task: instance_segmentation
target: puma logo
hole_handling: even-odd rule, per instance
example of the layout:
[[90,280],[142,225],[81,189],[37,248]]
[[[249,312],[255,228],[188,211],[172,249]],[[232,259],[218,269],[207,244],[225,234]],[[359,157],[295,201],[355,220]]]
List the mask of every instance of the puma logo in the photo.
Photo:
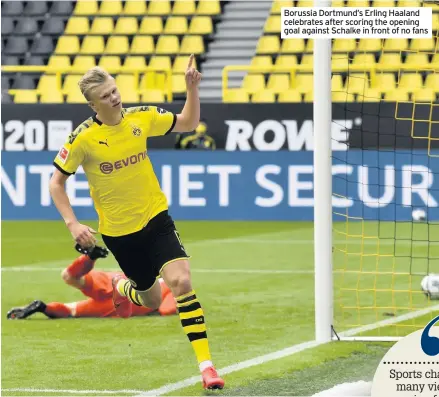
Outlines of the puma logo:
[[104,141],[99,141],[99,144],[106,145],[108,148],[109,146],[107,142],[107,139]]

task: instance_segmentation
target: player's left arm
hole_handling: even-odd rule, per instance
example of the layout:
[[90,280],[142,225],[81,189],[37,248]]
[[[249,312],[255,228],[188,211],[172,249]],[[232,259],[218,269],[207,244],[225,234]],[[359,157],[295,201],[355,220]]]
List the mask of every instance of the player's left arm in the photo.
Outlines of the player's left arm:
[[187,91],[187,95],[184,107],[180,113],[176,115],[176,122],[171,132],[189,132],[194,130],[198,126],[200,118],[200,103],[198,87],[202,77],[201,73],[192,66],[193,65],[194,55],[192,54],[189,59],[188,66],[185,74],[185,78]]

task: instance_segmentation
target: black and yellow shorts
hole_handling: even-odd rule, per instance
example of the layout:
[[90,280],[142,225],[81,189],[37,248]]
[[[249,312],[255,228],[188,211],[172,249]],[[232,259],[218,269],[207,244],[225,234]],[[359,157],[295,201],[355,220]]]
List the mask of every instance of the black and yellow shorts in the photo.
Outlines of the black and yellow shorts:
[[150,288],[154,283],[164,265],[174,260],[189,258],[187,254],[177,231],[173,220],[167,211],[163,211],[150,220],[146,226],[141,230],[137,232],[123,236],[115,237],[102,235],[103,241],[115,257],[120,267],[124,273],[132,282],[134,288],[140,291],[144,291]]

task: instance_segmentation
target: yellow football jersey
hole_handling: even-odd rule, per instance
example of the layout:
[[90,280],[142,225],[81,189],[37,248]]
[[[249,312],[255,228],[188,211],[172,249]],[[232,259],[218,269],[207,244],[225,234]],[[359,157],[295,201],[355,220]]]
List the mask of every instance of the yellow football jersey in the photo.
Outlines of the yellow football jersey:
[[110,236],[121,236],[141,230],[154,216],[168,208],[167,199],[160,187],[147,153],[147,137],[164,135],[171,132],[176,122],[176,115],[154,106],[140,106],[122,110],[122,120],[117,126],[110,126],[103,124],[94,116],[82,123],[68,138],[54,160],[54,166],[66,175],[74,174],[81,164],[88,179],[90,191],[99,219],[99,233]]

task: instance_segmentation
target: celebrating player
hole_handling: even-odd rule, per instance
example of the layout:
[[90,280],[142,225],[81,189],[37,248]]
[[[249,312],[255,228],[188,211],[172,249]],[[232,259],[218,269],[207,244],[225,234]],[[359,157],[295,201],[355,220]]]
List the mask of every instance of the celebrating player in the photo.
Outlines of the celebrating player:
[[70,136],[54,160],[55,170],[50,183],[51,196],[75,241],[85,248],[95,246],[94,230],[78,221],[73,211],[65,190],[66,179],[82,165],[90,186],[90,193],[99,218],[99,230],[106,245],[113,254],[126,277],[119,276],[113,277],[113,297],[117,314],[124,316],[131,307],[130,302],[153,309],[159,308],[162,297],[158,276],[162,277],[176,298],[181,323],[195,352],[201,373],[204,388],[212,389],[223,388],[225,381],[218,376],[211,359],[203,310],[192,286],[188,256],[183,246],[173,220],[168,213],[167,199],[161,189],[146,150],[147,138],[164,135],[173,132],[187,132],[196,129],[200,118],[200,105],[198,87],[202,75],[192,67],[194,56],[191,54],[185,75],[187,98],[181,113],[173,114],[155,106],[143,106],[123,109],[119,91],[114,79],[105,71],[98,67],[90,69],[79,82],[80,89],[95,114],[79,126]]
[[[114,275],[122,273],[96,271],[92,270],[97,259],[104,258],[108,255],[108,249],[95,246],[93,250],[76,258],[67,268],[62,271],[62,278],[67,284],[80,290],[88,299],[76,302],[68,303],[51,302],[47,304],[39,300],[34,301],[25,307],[13,308],[7,314],[7,319],[24,319],[36,313],[40,312],[53,319],[59,318],[106,317],[119,317],[115,310],[112,298],[112,279]],[[158,313],[163,316],[177,313],[175,300],[170,290],[160,278],[160,284],[162,296],[162,303],[157,310],[131,304],[131,310],[126,313],[126,317],[133,316],[142,316],[155,313]],[[86,252],[78,246],[76,248],[81,252]]]

